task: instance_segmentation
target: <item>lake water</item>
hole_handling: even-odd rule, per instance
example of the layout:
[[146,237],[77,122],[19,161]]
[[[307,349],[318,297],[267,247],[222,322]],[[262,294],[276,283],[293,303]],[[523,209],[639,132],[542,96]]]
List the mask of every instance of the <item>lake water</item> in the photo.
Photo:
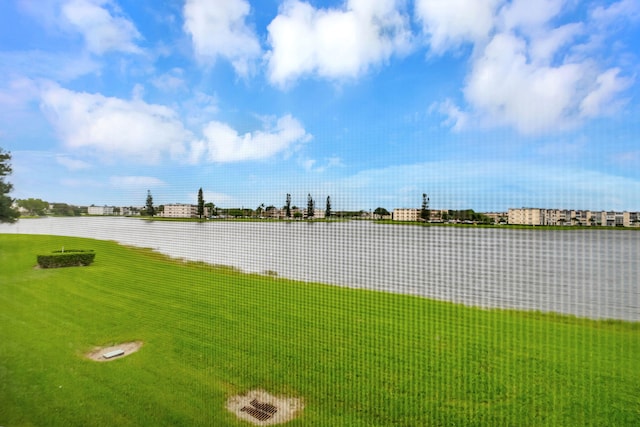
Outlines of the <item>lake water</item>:
[[565,313],[594,318],[610,318],[640,321],[640,232],[626,230],[531,230],[402,226],[378,224],[367,221],[335,222],[247,222],[215,221],[203,223],[146,221],[132,218],[98,217],[52,218],[20,220],[15,224],[0,224],[0,233],[45,234],[85,237],[115,241],[125,244],[151,248],[170,256],[236,267],[248,272],[275,272],[280,276],[303,280],[417,295],[485,307],[528,309]]

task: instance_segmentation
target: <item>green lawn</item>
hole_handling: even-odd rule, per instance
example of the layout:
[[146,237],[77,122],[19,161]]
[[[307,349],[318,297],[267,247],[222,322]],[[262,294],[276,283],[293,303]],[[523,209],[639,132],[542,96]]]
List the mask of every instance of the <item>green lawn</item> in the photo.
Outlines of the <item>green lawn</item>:
[[[259,388],[275,394],[301,398],[306,406],[299,417],[287,426],[450,426],[640,425],[640,323],[596,321],[539,313],[475,309],[422,298],[291,281],[275,277],[242,274],[234,270],[168,259],[151,251],[120,246],[112,242],[49,236],[0,235],[0,426],[153,426],[246,425],[224,408],[229,396]],[[89,267],[42,270],[34,269],[36,255],[61,248],[96,250],[96,262]],[[96,345],[143,340],[141,351],[106,364],[87,360],[82,354]]]

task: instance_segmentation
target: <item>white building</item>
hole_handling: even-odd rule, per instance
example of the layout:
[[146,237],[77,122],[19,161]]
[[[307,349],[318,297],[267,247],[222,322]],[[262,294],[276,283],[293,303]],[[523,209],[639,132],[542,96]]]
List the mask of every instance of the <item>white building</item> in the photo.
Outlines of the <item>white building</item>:
[[596,226],[625,227],[636,227],[640,226],[640,214],[636,212],[594,211],[584,210],[546,209],[535,208],[510,208],[508,214],[508,223],[516,225],[529,225],[533,226],[544,225],[552,226],[557,225]]
[[114,207],[104,205],[106,206],[89,206],[88,209],[88,214],[91,215],[114,215]]
[[[164,211],[160,216],[170,218],[198,218],[198,209],[196,205],[186,204],[168,204],[164,206]],[[205,207],[204,217],[209,217],[209,209]]]
[[392,215],[392,219],[395,221],[418,221],[420,218],[420,214],[421,210],[414,208],[394,208]]

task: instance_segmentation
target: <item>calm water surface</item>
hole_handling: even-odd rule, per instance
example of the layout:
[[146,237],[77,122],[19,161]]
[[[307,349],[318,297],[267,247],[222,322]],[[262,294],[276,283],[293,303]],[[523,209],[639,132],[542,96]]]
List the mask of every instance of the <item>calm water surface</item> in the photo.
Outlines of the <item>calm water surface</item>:
[[640,232],[626,230],[572,230],[566,231],[431,227],[420,227],[377,224],[365,221],[327,223],[283,222],[230,222],[216,221],[204,223],[152,222],[132,218],[85,217],[81,218],[51,218],[22,220],[12,225],[0,224],[0,233],[45,234],[75,236],[111,240],[126,244],[152,248],[167,255],[216,264],[231,265],[249,272],[275,271],[281,276],[302,280],[419,295],[477,306],[541,310],[565,313],[594,318],[611,318],[640,321]]

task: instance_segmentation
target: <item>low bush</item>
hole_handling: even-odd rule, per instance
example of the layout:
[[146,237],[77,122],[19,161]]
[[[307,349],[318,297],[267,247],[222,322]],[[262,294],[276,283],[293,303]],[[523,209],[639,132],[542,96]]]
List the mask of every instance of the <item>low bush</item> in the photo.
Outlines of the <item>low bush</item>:
[[38,255],[37,258],[38,265],[42,268],[53,268],[77,266],[88,266],[94,261],[95,255],[94,250],[75,250],[65,250],[55,251],[48,255]]

